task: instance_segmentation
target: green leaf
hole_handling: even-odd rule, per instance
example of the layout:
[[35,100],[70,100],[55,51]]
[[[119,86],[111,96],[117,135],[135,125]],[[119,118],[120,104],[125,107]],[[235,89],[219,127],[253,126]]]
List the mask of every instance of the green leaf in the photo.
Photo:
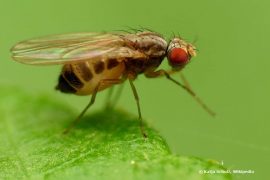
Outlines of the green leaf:
[[164,139],[152,128],[146,127],[148,138],[144,139],[141,134],[139,129],[137,117],[121,111],[111,111],[89,112],[90,116],[85,116],[79,124],[67,135],[62,134],[63,131],[77,115],[68,107],[61,102],[46,96],[32,96],[20,90],[13,88],[1,88],[0,93],[0,179],[93,179],[192,179],[231,179],[231,174],[200,174],[199,170],[227,170],[216,162],[193,157],[178,156],[171,153]]

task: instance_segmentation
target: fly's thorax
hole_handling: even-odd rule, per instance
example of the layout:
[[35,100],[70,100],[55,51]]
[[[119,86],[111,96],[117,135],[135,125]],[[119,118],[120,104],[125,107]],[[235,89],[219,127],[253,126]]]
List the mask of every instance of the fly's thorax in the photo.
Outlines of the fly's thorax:
[[139,51],[144,53],[146,55],[151,58],[155,58],[164,56],[166,54],[167,44],[166,40],[160,35],[158,33],[146,31],[145,32],[141,32],[134,34],[129,34],[127,37],[128,40],[131,41],[131,46],[135,49]]
[[[102,79],[117,79],[121,77],[123,73],[125,67],[123,62],[120,62],[116,59],[103,59],[99,60],[94,61],[94,60],[70,64],[65,64],[62,69],[56,88],[62,92],[67,93],[73,93],[79,95],[85,95],[92,94],[94,90]],[[99,88],[99,91],[109,87],[109,85],[104,85]]]
[[170,65],[171,65],[174,70],[178,70],[182,69],[185,65],[189,63],[190,59],[195,56],[196,56],[196,49],[192,44],[188,43],[182,39],[178,38],[173,38],[170,42],[167,51],[167,57]]
[[133,55],[129,57],[126,57],[124,61],[126,70],[126,73],[131,74],[133,74],[135,78],[137,75],[142,73],[151,68],[155,68],[159,66],[166,55],[167,43],[165,39],[159,34],[154,32],[146,31],[142,32],[141,32],[134,34],[126,34],[126,35],[122,37],[124,42],[125,42],[126,46],[133,50],[133,51],[136,50],[140,56],[137,57]]

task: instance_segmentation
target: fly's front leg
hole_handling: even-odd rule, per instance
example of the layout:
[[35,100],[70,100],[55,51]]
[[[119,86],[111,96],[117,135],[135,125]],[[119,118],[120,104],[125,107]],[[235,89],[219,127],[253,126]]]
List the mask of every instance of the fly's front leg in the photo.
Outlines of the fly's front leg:
[[173,74],[179,71],[174,71],[170,70],[168,71],[161,69],[160,70],[154,71],[150,70],[152,71],[147,71],[144,73],[147,78],[154,78],[161,77]]
[[182,72],[180,72],[180,77],[182,80],[184,84],[187,88],[191,89],[190,83],[188,81]]
[[[170,74],[174,73],[174,71],[168,71],[168,72],[162,69],[161,70],[153,71],[149,71],[145,72],[145,76],[149,78],[153,78],[165,76],[168,79],[176,84],[181,87],[188,92],[203,109],[212,116],[215,116],[215,113],[199,98],[190,87],[190,86],[183,74],[181,74],[181,77],[184,83],[184,84],[181,83],[171,77]],[[176,70],[175,72],[177,72]]]
[[88,109],[94,104],[96,97],[97,93],[100,88],[101,87],[105,85],[112,85],[119,84],[123,82],[123,79],[105,79],[101,80],[95,88],[91,97],[90,101],[87,105],[79,115],[71,124],[63,133],[66,134],[78,123]]
[[190,94],[193,96],[195,95],[195,93],[187,87],[174,79],[169,75],[175,72],[173,71],[168,71],[168,72],[162,69],[161,70],[153,71],[149,71],[145,72],[145,76],[149,78],[153,78],[165,76],[165,77],[173,82],[178,85],[185,89]]

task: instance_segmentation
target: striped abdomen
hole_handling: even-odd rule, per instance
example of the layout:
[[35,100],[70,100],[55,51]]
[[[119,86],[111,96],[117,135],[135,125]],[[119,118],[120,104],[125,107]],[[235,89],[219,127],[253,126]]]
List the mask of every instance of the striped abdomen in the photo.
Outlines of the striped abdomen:
[[[62,72],[59,77],[58,84],[55,89],[59,90],[65,93],[73,93],[79,95],[85,95],[92,94],[94,90],[98,84],[102,79],[119,79],[123,73],[125,67],[123,62],[119,62],[115,59],[110,59],[106,60],[99,60],[95,61],[91,60],[72,64],[65,64],[63,67]],[[106,85],[99,88],[99,92],[100,91],[112,85]]]

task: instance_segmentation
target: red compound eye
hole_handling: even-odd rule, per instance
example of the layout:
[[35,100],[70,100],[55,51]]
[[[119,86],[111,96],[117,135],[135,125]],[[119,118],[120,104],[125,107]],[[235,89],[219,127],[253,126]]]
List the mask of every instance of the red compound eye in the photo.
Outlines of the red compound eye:
[[173,66],[179,66],[184,65],[188,62],[190,58],[188,54],[184,49],[180,48],[173,48],[170,52],[168,57],[169,63]]

